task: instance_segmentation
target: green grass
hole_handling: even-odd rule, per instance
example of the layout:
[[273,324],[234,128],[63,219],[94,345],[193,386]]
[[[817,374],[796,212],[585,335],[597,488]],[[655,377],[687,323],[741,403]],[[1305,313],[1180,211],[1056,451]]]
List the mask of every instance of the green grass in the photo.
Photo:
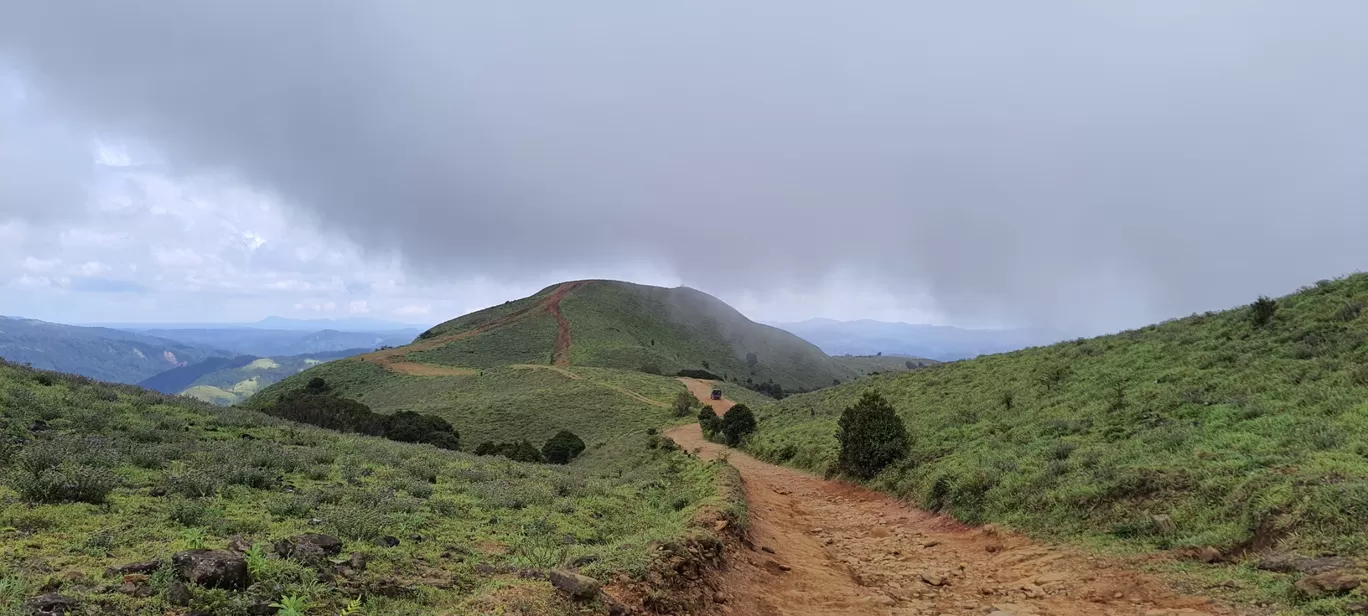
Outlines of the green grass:
[[526,439],[539,446],[563,428],[581,437],[589,447],[578,464],[615,464],[622,454],[621,445],[628,441],[626,435],[641,434],[647,429],[676,423],[668,408],[654,406],[626,394],[625,390],[665,405],[685,387],[673,378],[610,369],[579,367],[567,369],[581,378],[575,380],[547,367],[505,367],[488,369],[472,376],[424,377],[397,374],[375,364],[354,360],[340,360],[317,367],[265,390],[249,402],[249,406],[263,403],[286,391],[302,387],[309,378],[320,377],[346,397],[353,398],[382,413],[407,410],[436,415],[450,421],[460,433],[464,450],[471,450],[484,441],[504,442]]
[[518,363],[549,364],[556,343],[558,324],[553,315],[542,312],[511,325],[445,344],[435,349],[410,353],[408,357],[415,361],[471,368],[490,368]]
[[[835,423],[841,411],[867,389],[881,390],[899,410],[912,436],[912,455],[870,482],[876,488],[972,523],[1003,523],[1047,538],[1082,541],[1134,552],[1210,545],[1236,556],[1258,539],[1274,541],[1276,551],[1368,555],[1368,316],[1368,274],[1319,283],[1278,301],[1278,312],[1266,327],[1253,326],[1248,308],[1198,315],[1108,336],[941,365],[897,375],[881,375],[758,408],[759,429],[748,448],[762,458],[824,472],[836,457]],[[1263,596],[1286,599],[1288,576],[1274,576],[1280,582],[1261,585]],[[1170,515],[1177,530],[1161,536],[1150,516]],[[1317,612],[1338,609],[1344,599],[1300,607]]]
[[872,355],[859,356],[851,355],[832,356],[833,360],[860,376],[868,376],[874,373],[895,372],[903,372],[939,364],[940,362],[928,359],[896,356]]
[[[317,614],[337,613],[348,601],[365,594],[363,614],[576,614],[547,584],[506,573],[480,573],[483,564],[496,568],[550,568],[579,557],[596,557],[582,571],[601,579],[644,577],[657,555],[655,546],[703,532],[690,524],[706,508],[743,516],[743,506],[735,502],[735,472],[724,465],[704,463],[671,450],[650,448],[645,430],[619,434],[614,464],[577,463],[568,467],[524,464],[312,428],[237,408],[229,408],[0,363],[0,564],[0,615],[21,614],[20,602],[53,587],[109,614],[160,614],[173,609],[163,595],[172,580],[168,571],[151,575],[152,597],[140,598],[102,590],[122,581],[103,577],[106,567],[169,556],[196,545],[222,549],[233,535],[264,544],[302,532],[329,532],[345,540],[343,557],[357,551],[370,557],[365,571],[323,582],[303,564],[272,557],[253,565],[253,585],[241,593],[192,588],[192,609],[209,614],[242,614],[250,605],[292,595],[306,597]],[[17,488],[28,485],[27,470],[58,462],[73,477],[113,479],[103,503],[25,502]],[[390,376],[359,373],[352,386],[381,384]],[[381,548],[370,541],[383,534],[400,538],[398,547]],[[394,598],[366,590],[377,588],[409,589]],[[38,421],[46,422],[47,430],[29,430]]]
[[[573,336],[570,364],[640,371],[646,369],[669,375],[684,369],[705,369],[735,382],[777,382],[788,390],[810,390],[855,378],[855,373],[833,361],[814,346],[785,331],[752,322],[718,299],[689,288],[668,289],[613,281],[589,281],[563,298],[560,309],[570,323]],[[504,327],[428,350],[410,354],[413,360],[463,367],[487,368],[517,363],[550,363],[558,328],[555,317],[544,311]],[[529,307],[536,307],[556,286],[552,286],[534,296],[467,315],[432,328],[432,334],[441,335],[465,331]],[[752,353],[756,362],[747,361]]]

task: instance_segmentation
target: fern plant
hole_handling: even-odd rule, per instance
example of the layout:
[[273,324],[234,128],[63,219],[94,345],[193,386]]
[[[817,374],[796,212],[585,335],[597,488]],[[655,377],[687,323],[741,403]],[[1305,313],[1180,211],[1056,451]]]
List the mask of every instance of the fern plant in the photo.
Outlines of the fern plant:
[[359,597],[351,601],[339,612],[339,616],[362,616],[362,602]]
[[292,595],[281,597],[279,602],[269,604],[271,607],[278,608],[277,616],[304,616],[311,605],[310,601],[306,596]]

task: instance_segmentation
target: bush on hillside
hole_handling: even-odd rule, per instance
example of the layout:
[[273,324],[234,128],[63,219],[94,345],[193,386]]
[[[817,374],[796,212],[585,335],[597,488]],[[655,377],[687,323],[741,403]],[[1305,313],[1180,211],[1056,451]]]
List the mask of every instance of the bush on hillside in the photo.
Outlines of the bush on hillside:
[[702,431],[706,437],[713,437],[721,430],[721,419],[716,413],[712,406],[708,405],[704,405],[698,414],[699,421]]
[[520,441],[497,443],[488,441],[480,444],[475,450],[475,454],[483,456],[498,455],[515,461],[540,463],[544,461],[541,452],[525,439]]
[[743,404],[736,404],[722,418],[720,424],[720,432],[723,436],[727,445],[736,446],[748,435],[755,431],[757,425],[752,411]]
[[582,453],[587,446],[580,437],[567,430],[561,430],[544,444],[541,452],[542,456],[547,463],[560,464],[567,464]]
[[706,370],[692,369],[685,369],[677,372],[677,376],[681,377],[708,380],[724,380],[723,378]]
[[1252,324],[1256,327],[1262,327],[1270,323],[1277,310],[1277,305],[1275,301],[1265,296],[1260,296],[1257,300],[1250,305],[1251,310],[1250,317]]
[[837,462],[840,471],[856,477],[868,479],[876,475],[888,465],[906,456],[909,449],[909,439],[905,426],[891,404],[879,393],[867,390],[855,404],[844,409],[838,423],[837,439],[841,448]]
[[781,385],[770,380],[763,383],[753,383],[748,379],[746,386],[748,388],[766,395],[777,400],[782,399],[787,395]]
[[654,363],[645,363],[639,369],[639,371],[647,374],[662,375],[663,371],[659,365]]
[[685,390],[677,393],[672,405],[675,417],[685,417],[691,414],[692,409],[697,402],[694,396]]
[[403,442],[429,443],[441,448],[453,450],[459,449],[459,434],[450,423],[439,417],[404,410],[389,416],[374,412],[366,405],[357,401],[326,394],[327,387],[321,378],[314,377],[303,390],[292,392],[263,407],[261,411],[272,416],[333,430],[377,436]]

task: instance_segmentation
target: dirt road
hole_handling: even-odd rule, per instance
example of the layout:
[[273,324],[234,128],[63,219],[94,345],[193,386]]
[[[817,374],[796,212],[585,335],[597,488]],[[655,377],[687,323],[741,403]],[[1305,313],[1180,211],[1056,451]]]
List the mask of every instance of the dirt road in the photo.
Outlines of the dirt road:
[[667,434],[683,447],[711,460],[725,454],[742,476],[750,513],[752,548],[740,550],[724,574],[722,613],[750,616],[883,615],[1063,616],[1102,615],[1168,616],[1235,613],[1204,598],[1182,597],[1154,578],[1067,548],[1047,546],[991,529],[969,529],[952,520],[909,507],[896,499],[851,485],[819,479],[801,472],[757,461],[743,453],[704,440],[697,423],[672,429]]

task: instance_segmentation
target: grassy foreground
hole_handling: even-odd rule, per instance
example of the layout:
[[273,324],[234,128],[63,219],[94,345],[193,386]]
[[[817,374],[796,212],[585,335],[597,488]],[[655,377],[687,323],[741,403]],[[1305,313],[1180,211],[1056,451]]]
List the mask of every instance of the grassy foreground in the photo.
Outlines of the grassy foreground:
[[[608,468],[588,460],[569,467],[524,464],[327,431],[277,420],[262,414],[0,363],[0,614],[28,614],[24,600],[55,591],[81,602],[82,614],[241,614],[287,597],[308,602],[307,614],[334,614],[359,598],[356,614],[544,614],[577,613],[535,572],[576,562],[583,573],[606,581],[635,579],[646,574],[657,554],[655,546],[702,532],[690,524],[707,508],[738,516],[743,506],[717,487],[734,479],[724,465],[707,464],[669,449],[649,447],[646,432],[622,433],[615,446],[621,463]],[[189,596],[177,597],[172,568],[162,567],[126,578],[105,569],[138,561],[168,561],[174,553],[193,548],[223,549],[233,542],[259,545],[248,557],[252,585],[240,591],[189,586]],[[339,556],[325,561],[300,562],[275,556],[272,545],[280,539],[307,532],[333,534],[345,542]]]
[[[756,408],[760,425],[748,448],[762,458],[823,473],[837,457],[836,422],[842,410],[867,389],[878,389],[896,406],[912,437],[912,454],[870,481],[874,487],[972,523],[997,522],[1050,538],[1091,541],[1138,550],[1215,547],[1229,561],[1239,562],[1264,595],[1292,599],[1291,577],[1254,574],[1247,556],[1267,551],[1368,556],[1368,318],[1368,274],[1319,283],[1276,301],[1277,311],[1266,325],[1256,325],[1249,307],[1188,317],[1117,334],[931,367],[904,374],[885,374]],[[1334,612],[1353,599],[1354,595],[1300,604],[1309,611]]]

